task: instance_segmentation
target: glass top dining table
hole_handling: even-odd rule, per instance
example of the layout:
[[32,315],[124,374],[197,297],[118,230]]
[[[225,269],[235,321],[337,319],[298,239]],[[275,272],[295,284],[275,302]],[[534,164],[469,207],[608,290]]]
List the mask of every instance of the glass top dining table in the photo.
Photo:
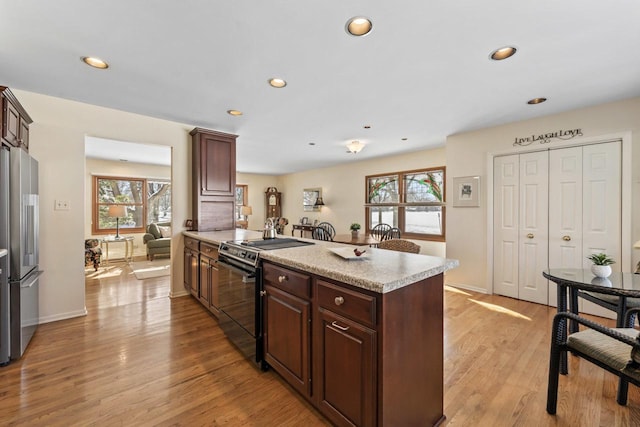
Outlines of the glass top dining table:
[[356,245],[376,245],[380,243],[380,241],[372,236],[367,234],[361,233],[354,237],[351,233],[346,234],[336,234],[333,239],[334,242],[341,243]]

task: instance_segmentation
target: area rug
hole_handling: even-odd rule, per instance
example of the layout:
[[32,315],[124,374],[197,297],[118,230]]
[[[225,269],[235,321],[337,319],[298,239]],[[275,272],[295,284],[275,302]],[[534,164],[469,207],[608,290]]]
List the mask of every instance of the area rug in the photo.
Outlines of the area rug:
[[171,261],[168,257],[151,261],[146,261],[132,262],[129,264],[133,272],[137,279],[145,279],[170,275],[171,267]]

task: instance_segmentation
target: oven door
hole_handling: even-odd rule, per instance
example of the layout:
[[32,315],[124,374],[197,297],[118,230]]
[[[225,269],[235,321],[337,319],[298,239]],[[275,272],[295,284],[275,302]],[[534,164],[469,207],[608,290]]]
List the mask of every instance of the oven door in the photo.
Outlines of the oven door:
[[220,314],[219,319],[219,324],[229,338],[241,351],[246,357],[261,362],[261,351],[258,338],[261,334],[261,329],[259,325],[259,283],[256,279],[256,268],[226,257],[219,255],[218,264],[218,297]]

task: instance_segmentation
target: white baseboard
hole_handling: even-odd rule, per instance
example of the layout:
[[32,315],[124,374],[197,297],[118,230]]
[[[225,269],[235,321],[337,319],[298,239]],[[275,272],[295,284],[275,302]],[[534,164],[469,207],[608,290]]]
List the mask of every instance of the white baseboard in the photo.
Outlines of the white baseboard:
[[472,291],[477,293],[488,294],[487,290],[484,288],[480,288],[475,286],[463,284],[459,284],[445,283],[446,286],[449,286],[461,289]]
[[39,324],[49,323],[51,322],[68,319],[77,317],[86,316],[88,313],[86,307],[84,309],[72,312],[62,313],[44,317],[39,317]]

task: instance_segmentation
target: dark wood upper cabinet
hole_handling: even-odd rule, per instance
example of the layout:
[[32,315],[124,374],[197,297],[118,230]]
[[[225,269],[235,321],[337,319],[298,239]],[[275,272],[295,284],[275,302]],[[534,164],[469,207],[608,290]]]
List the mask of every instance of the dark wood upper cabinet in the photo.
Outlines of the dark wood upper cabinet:
[[9,88],[0,85],[0,95],[2,107],[1,111],[0,128],[0,133],[2,144],[18,147],[21,147],[28,152],[29,144],[29,126],[33,121],[10,90]]
[[236,141],[237,135],[199,128],[195,128],[190,133],[192,139],[192,202],[193,229],[201,231],[212,230],[222,230],[235,228],[235,195],[236,173]]

